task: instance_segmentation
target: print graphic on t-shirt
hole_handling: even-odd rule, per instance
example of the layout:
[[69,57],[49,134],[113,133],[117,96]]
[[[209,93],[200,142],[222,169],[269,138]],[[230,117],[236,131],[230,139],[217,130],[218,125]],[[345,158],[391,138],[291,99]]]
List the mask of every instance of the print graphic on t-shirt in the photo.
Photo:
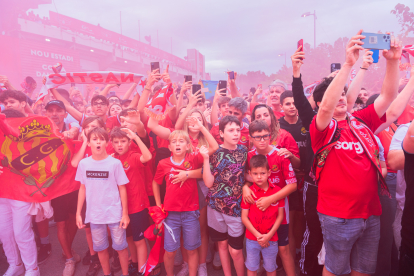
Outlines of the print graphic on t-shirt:
[[86,173],[86,177],[89,178],[104,179],[108,179],[109,175],[109,172],[107,171],[88,171],[87,169]]
[[363,153],[363,149],[361,144],[359,143],[361,142],[345,142],[347,141],[342,142],[338,141],[335,147],[335,149],[353,150],[355,150],[357,154],[359,154]]

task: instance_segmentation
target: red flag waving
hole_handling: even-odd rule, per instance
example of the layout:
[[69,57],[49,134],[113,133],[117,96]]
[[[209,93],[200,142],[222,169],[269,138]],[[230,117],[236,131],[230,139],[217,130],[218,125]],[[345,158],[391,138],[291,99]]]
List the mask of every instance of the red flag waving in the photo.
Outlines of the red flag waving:
[[146,105],[144,110],[148,116],[149,116],[158,120],[161,120],[165,118],[169,110],[173,108],[173,104],[170,102],[170,98],[173,94],[173,92],[172,83],[169,83],[169,84],[165,86],[157,92],[154,95]]
[[73,168],[70,163],[71,157],[74,153],[74,144],[69,140],[65,140],[61,139],[62,135],[58,132],[55,125],[49,118],[41,116],[37,116],[18,118],[11,118],[5,119],[4,114],[0,114],[0,159],[3,172],[0,176],[0,198],[6,198],[29,202],[44,202],[79,189],[79,182],[75,181],[76,168]]

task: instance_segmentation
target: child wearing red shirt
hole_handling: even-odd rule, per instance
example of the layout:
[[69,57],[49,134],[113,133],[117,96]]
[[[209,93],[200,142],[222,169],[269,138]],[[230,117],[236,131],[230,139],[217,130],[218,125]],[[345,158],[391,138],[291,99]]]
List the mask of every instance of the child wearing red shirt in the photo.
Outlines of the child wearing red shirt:
[[[242,201],[241,205],[242,211],[242,221],[246,228],[246,260],[245,264],[248,270],[247,275],[250,276],[257,275],[257,271],[260,266],[260,253],[262,253],[264,263],[263,266],[266,271],[268,276],[272,275],[276,275],[276,258],[278,251],[278,238],[277,231],[281,224],[284,216],[284,199],[273,203],[264,211],[260,210],[256,204],[246,203]],[[281,190],[278,186],[269,182],[268,179],[271,175],[268,161],[264,155],[259,154],[254,156],[250,159],[250,167],[249,174],[254,182],[251,188],[255,193],[257,201],[262,197],[272,195]]]
[[[270,183],[279,187],[280,191],[264,197],[259,200],[252,198],[257,196],[255,192],[249,189],[249,193],[243,193],[244,201],[253,204],[257,200],[256,205],[262,210],[266,210],[273,202],[284,201],[285,205],[284,212],[284,217],[281,226],[277,229],[279,240],[278,244],[279,248],[279,254],[282,260],[285,271],[288,276],[295,276],[295,271],[294,258],[292,253],[295,252],[288,241],[294,237],[289,232],[289,209],[288,196],[297,189],[297,180],[291,164],[288,157],[280,150],[276,146],[270,145],[270,140],[271,134],[268,124],[263,120],[255,120],[249,125],[250,135],[250,139],[256,149],[249,152],[247,158],[247,169],[250,170],[250,161],[252,157],[261,154],[267,158],[271,173],[269,180]],[[246,175],[246,180],[252,182],[252,178]]]
[[[187,180],[183,182],[174,184],[173,181],[173,176],[179,173],[177,171],[188,171],[201,168],[203,163],[203,158],[196,147],[193,152],[190,138],[187,132],[180,130],[174,130],[169,137],[169,148],[172,153],[172,157],[160,160],[153,182],[153,190],[155,199],[157,206],[161,206],[160,187],[165,177],[166,183],[166,192],[164,202],[164,209],[169,212],[165,222],[172,229],[172,235],[169,231],[165,231],[165,236],[164,247],[165,251],[164,258],[164,263],[167,275],[172,276],[174,267],[174,259],[176,252],[180,247],[181,232],[183,233],[184,247],[187,250],[189,271],[190,276],[196,276],[198,267],[198,253],[197,249],[201,244],[200,224],[198,219],[200,215],[199,208],[197,183],[196,179],[187,174]],[[195,178],[201,178],[201,174]]]
[[[128,210],[130,222],[126,230],[127,241],[130,249],[132,262],[129,268],[129,274],[131,275],[137,272],[142,273],[146,264],[147,256],[147,247],[144,237],[144,233],[149,226],[149,218],[148,213],[149,201],[145,186],[145,182],[141,180],[145,178],[146,163],[151,160],[152,156],[148,149],[141,140],[134,132],[127,128],[114,127],[111,133],[111,140],[115,153],[114,157],[120,160],[122,164],[129,181],[126,185],[128,204]],[[130,149],[132,139],[136,142],[142,154]]]

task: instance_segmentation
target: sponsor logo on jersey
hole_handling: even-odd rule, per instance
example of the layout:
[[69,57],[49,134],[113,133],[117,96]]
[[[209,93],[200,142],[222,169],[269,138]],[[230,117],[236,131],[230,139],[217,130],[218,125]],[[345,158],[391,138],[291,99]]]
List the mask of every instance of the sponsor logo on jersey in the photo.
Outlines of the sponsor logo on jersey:
[[335,147],[335,149],[351,150],[355,150],[357,154],[359,154],[363,153],[363,149],[361,144],[359,143],[361,142],[350,142],[342,141],[344,142],[338,141]]

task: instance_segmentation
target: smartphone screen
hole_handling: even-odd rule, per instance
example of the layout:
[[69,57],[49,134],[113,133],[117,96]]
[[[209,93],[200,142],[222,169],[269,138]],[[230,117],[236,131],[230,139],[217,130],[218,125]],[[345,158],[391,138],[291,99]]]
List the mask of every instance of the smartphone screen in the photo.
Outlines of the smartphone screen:
[[160,68],[159,62],[151,62],[151,72],[152,72],[157,69],[161,69]]
[[192,75],[185,75],[184,78],[185,78],[185,82],[193,81],[192,80]]
[[[227,89],[227,81],[221,80],[219,81],[219,85],[218,89],[220,90],[223,89]],[[222,91],[221,94],[222,96],[226,96],[227,95],[226,90]]]
[[192,87],[192,94],[194,94],[198,91],[201,90],[201,85],[199,84],[193,84]]
[[339,63],[332,63],[331,66],[331,73],[337,71],[341,69],[341,64]]
[[[299,47],[302,47],[300,51],[304,52],[303,43],[303,39],[300,39],[297,44],[297,49],[299,49]],[[303,60],[303,58],[301,58],[299,59]]]
[[229,73],[229,77],[230,79],[234,79],[234,71],[230,71]]

